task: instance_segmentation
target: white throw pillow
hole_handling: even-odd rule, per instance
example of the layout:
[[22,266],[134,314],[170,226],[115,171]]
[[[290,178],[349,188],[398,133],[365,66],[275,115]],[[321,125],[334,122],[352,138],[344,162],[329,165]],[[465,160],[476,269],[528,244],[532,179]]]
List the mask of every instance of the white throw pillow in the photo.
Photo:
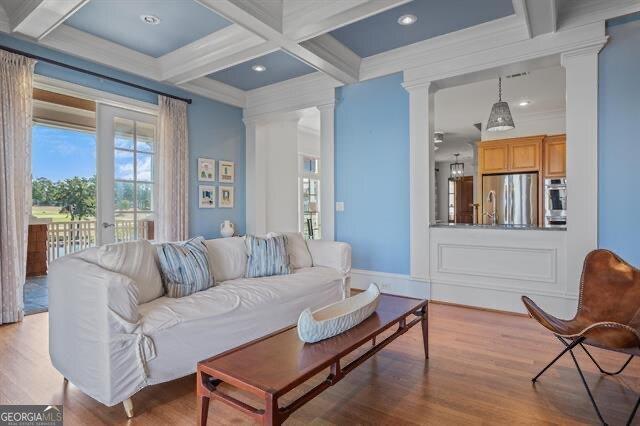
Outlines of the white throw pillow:
[[290,266],[294,269],[298,269],[312,266],[312,258],[302,234],[290,232],[284,234],[287,238],[286,249],[289,256]]
[[214,274],[217,283],[229,280],[240,278],[245,274],[248,256],[247,256],[244,237],[231,237],[229,238],[221,238],[206,240],[205,244],[207,248],[210,267]]
[[162,296],[164,292],[162,281],[155,258],[155,250],[151,243],[145,240],[111,244],[102,246],[98,249],[97,264],[104,268],[126,276],[133,280],[137,284],[139,292],[138,300],[138,304],[146,303]]

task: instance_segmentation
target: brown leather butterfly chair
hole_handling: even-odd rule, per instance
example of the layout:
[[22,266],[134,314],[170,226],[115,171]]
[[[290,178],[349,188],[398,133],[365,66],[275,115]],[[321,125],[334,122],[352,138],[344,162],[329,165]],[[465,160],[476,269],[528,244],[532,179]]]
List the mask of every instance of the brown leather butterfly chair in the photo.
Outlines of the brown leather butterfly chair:
[[[606,425],[573,352],[575,346],[580,346],[594,363],[602,374],[616,375],[622,372],[634,356],[640,355],[640,271],[630,265],[609,250],[598,249],[591,252],[585,258],[580,285],[580,293],[577,312],[574,318],[570,320],[559,319],[545,312],[526,296],[521,298],[531,317],[549,330],[565,345],[565,349],[531,380],[535,383],[538,378],[565,353],[569,352],[600,420]],[[604,371],[584,345],[589,345],[626,354],[630,356],[618,371]],[[640,404],[640,397],[630,414],[627,424],[631,423]]]

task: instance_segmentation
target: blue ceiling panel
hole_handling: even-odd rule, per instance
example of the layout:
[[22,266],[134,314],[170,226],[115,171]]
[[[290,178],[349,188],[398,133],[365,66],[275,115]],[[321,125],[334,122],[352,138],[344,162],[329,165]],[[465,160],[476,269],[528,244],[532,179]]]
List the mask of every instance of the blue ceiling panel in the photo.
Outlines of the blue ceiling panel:
[[[311,73],[316,70],[292,56],[283,51],[276,51],[260,57],[237,65],[232,67],[209,75],[208,77],[243,90],[250,90],[254,89]],[[257,72],[252,69],[252,66],[260,64],[266,67],[266,70],[262,72]]]
[[[72,27],[154,57],[158,57],[190,43],[232,24],[216,13],[192,0],[92,0],[64,22]],[[146,24],[141,20],[140,15],[154,15],[161,19],[158,25]]]
[[[333,36],[360,56],[365,57],[466,28],[513,14],[514,13],[512,0],[415,0],[410,2],[330,32]],[[404,26],[398,24],[398,18],[406,14],[411,14],[417,16],[417,22],[412,25]]]

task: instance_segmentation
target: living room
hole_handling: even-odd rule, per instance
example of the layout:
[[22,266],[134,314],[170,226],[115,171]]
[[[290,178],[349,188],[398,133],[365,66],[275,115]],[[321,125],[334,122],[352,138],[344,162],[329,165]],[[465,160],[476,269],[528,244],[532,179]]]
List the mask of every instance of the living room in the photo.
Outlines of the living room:
[[117,0],[0,0],[0,203],[0,422],[30,414],[69,424],[251,424],[287,424],[634,423],[638,406],[640,328],[636,321],[640,283],[635,162],[640,152],[632,127],[637,121],[640,25],[640,0],[498,0],[441,2],[429,0]]

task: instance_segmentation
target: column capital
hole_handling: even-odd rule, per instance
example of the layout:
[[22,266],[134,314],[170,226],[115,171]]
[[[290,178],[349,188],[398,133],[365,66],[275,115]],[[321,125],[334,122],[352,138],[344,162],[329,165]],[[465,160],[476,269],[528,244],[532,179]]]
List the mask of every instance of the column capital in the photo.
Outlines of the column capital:
[[333,111],[335,108],[335,102],[332,102],[324,104],[320,105],[317,105],[317,107],[320,112],[327,111]]
[[416,80],[406,81],[401,83],[402,87],[410,93],[419,91],[424,90],[428,91],[432,89],[432,81]]
[[604,46],[608,40],[608,36],[604,36],[599,40],[590,45],[574,49],[567,51],[561,53],[561,64],[563,67],[567,67],[567,62],[573,58],[592,55],[597,56],[600,51]]

